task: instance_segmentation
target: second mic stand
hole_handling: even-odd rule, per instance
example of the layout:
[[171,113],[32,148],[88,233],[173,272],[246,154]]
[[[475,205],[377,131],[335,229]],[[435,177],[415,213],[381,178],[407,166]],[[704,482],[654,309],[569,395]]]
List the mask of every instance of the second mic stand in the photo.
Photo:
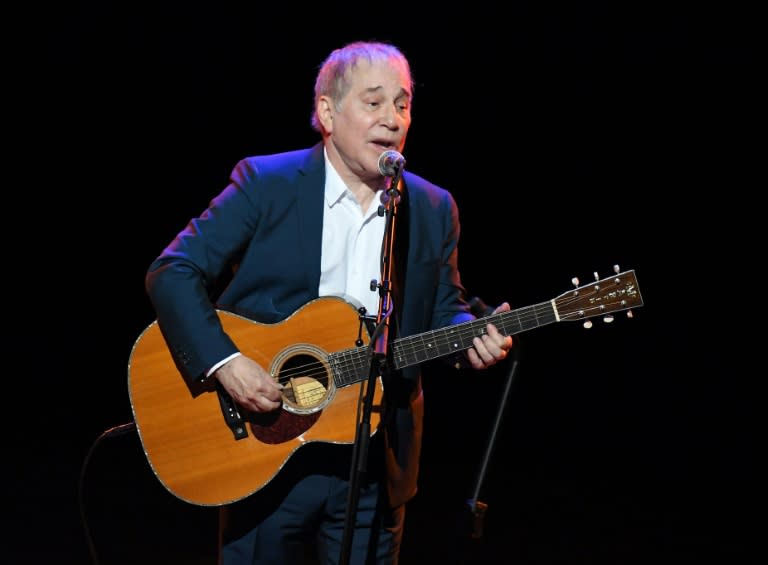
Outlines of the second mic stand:
[[511,363],[507,375],[502,396],[500,400],[498,409],[482,460],[475,484],[472,496],[467,502],[471,519],[470,534],[473,539],[481,538],[483,534],[485,513],[488,507],[487,503],[480,501],[478,498],[484,482],[487,470],[495,445],[498,433],[513,381],[518,368],[520,353],[520,346],[519,341],[513,347]]
[[378,285],[380,298],[376,327],[369,344],[370,357],[369,374],[366,386],[361,418],[356,429],[350,474],[350,485],[347,504],[340,560],[340,565],[347,565],[349,561],[362,477],[366,470],[368,449],[371,432],[371,417],[377,377],[387,371],[386,361],[389,333],[389,319],[392,312],[392,286],[393,256],[397,210],[400,199],[399,187],[401,182],[402,165],[394,168],[394,176],[387,177],[384,204],[379,207],[379,215],[384,216],[386,221],[381,256],[381,277]]

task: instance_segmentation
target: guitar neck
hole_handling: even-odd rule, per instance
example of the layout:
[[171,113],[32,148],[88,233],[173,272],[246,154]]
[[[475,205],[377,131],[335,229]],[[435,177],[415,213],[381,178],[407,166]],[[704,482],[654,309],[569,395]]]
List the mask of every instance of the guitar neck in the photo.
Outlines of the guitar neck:
[[[391,357],[394,368],[399,369],[463,351],[472,347],[474,338],[485,335],[487,323],[493,323],[502,334],[508,336],[557,322],[585,320],[598,315],[604,316],[644,305],[634,272],[630,270],[607,277],[563,293],[551,300],[411,336],[395,339],[391,345]],[[354,348],[329,355],[329,359],[337,386],[345,386],[367,378],[370,352],[368,348]]]
[[[472,347],[474,338],[485,334],[487,324],[492,322],[503,335],[511,335],[553,323],[558,321],[553,303],[549,301],[434,330],[394,340],[391,345],[391,361],[396,370],[463,351]],[[366,346],[332,353],[328,358],[336,385],[342,387],[359,382],[368,377],[371,351]]]
[[474,338],[485,334],[487,324],[492,322],[503,335],[508,336],[557,322],[556,312],[551,301],[501,313],[443,328],[395,340],[392,345],[393,361],[395,368],[399,369],[467,350],[472,347]]

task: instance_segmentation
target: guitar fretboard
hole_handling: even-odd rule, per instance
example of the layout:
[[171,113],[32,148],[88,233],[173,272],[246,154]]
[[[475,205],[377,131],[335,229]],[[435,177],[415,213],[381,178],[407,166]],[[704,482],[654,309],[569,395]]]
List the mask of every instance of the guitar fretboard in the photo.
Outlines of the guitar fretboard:
[[[492,323],[505,335],[510,335],[557,322],[555,311],[552,302],[544,302],[539,304],[533,305],[438,329],[407,337],[394,340],[391,347],[394,368],[399,369],[463,351],[473,346],[473,338],[485,335],[487,323]],[[329,355],[328,360],[331,366],[336,386],[341,387],[362,381],[369,376],[371,352],[367,346],[340,351]]]
[[370,372],[370,352],[368,347],[358,347],[337,352],[331,354],[328,358],[333,374],[334,381],[337,387],[344,387],[361,381],[367,378]]
[[556,322],[556,316],[551,302],[546,302],[489,316],[448,327],[429,331],[424,333],[395,340],[392,345],[393,357],[395,368],[399,369],[466,350],[472,347],[474,338],[485,335],[487,323],[493,323],[501,333],[508,336],[538,327]]
[[[485,335],[487,323],[493,323],[503,335],[511,335],[564,320],[585,320],[592,316],[603,315],[644,305],[633,271],[630,270],[579,287],[571,291],[563,293],[552,300],[496,314],[454,325],[394,340],[391,345],[391,362],[396,370],[466,350],[473,346],[473,338]],[[368,377],[371,352],[367,346],[341,351],[330,355],[329,359],[337,386],[344,386],[358,382]]]

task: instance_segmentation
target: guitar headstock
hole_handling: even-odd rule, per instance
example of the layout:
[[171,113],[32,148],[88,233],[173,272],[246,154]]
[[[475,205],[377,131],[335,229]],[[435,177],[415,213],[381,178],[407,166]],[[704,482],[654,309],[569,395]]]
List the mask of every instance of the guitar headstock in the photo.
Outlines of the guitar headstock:
[[[576,288],[571,291],[563,293],[553,300],[559,321],[584,321],[586,327],[590,327],[591,323],[589,319],[595,316],[604,316],[605,321],[613,321],[612,313],[627,310],[627,315],[631,317],[631,309],[644,305],[634,270],[618,272],[618,267],[614,267],[616,274]],[[578,280],[574,280],[574,284],[578,284]]]

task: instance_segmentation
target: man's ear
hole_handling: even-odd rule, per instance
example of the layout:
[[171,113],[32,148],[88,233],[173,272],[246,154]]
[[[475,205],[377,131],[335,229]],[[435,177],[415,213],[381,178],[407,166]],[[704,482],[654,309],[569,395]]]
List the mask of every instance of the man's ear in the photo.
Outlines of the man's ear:
[[327,96],[321,96],[318,101],[316,111],[317,109],[317,115],[320,122],[323,127],[327,132],[331,132],[333,128],[333,119],[334,107],[332,99]]

